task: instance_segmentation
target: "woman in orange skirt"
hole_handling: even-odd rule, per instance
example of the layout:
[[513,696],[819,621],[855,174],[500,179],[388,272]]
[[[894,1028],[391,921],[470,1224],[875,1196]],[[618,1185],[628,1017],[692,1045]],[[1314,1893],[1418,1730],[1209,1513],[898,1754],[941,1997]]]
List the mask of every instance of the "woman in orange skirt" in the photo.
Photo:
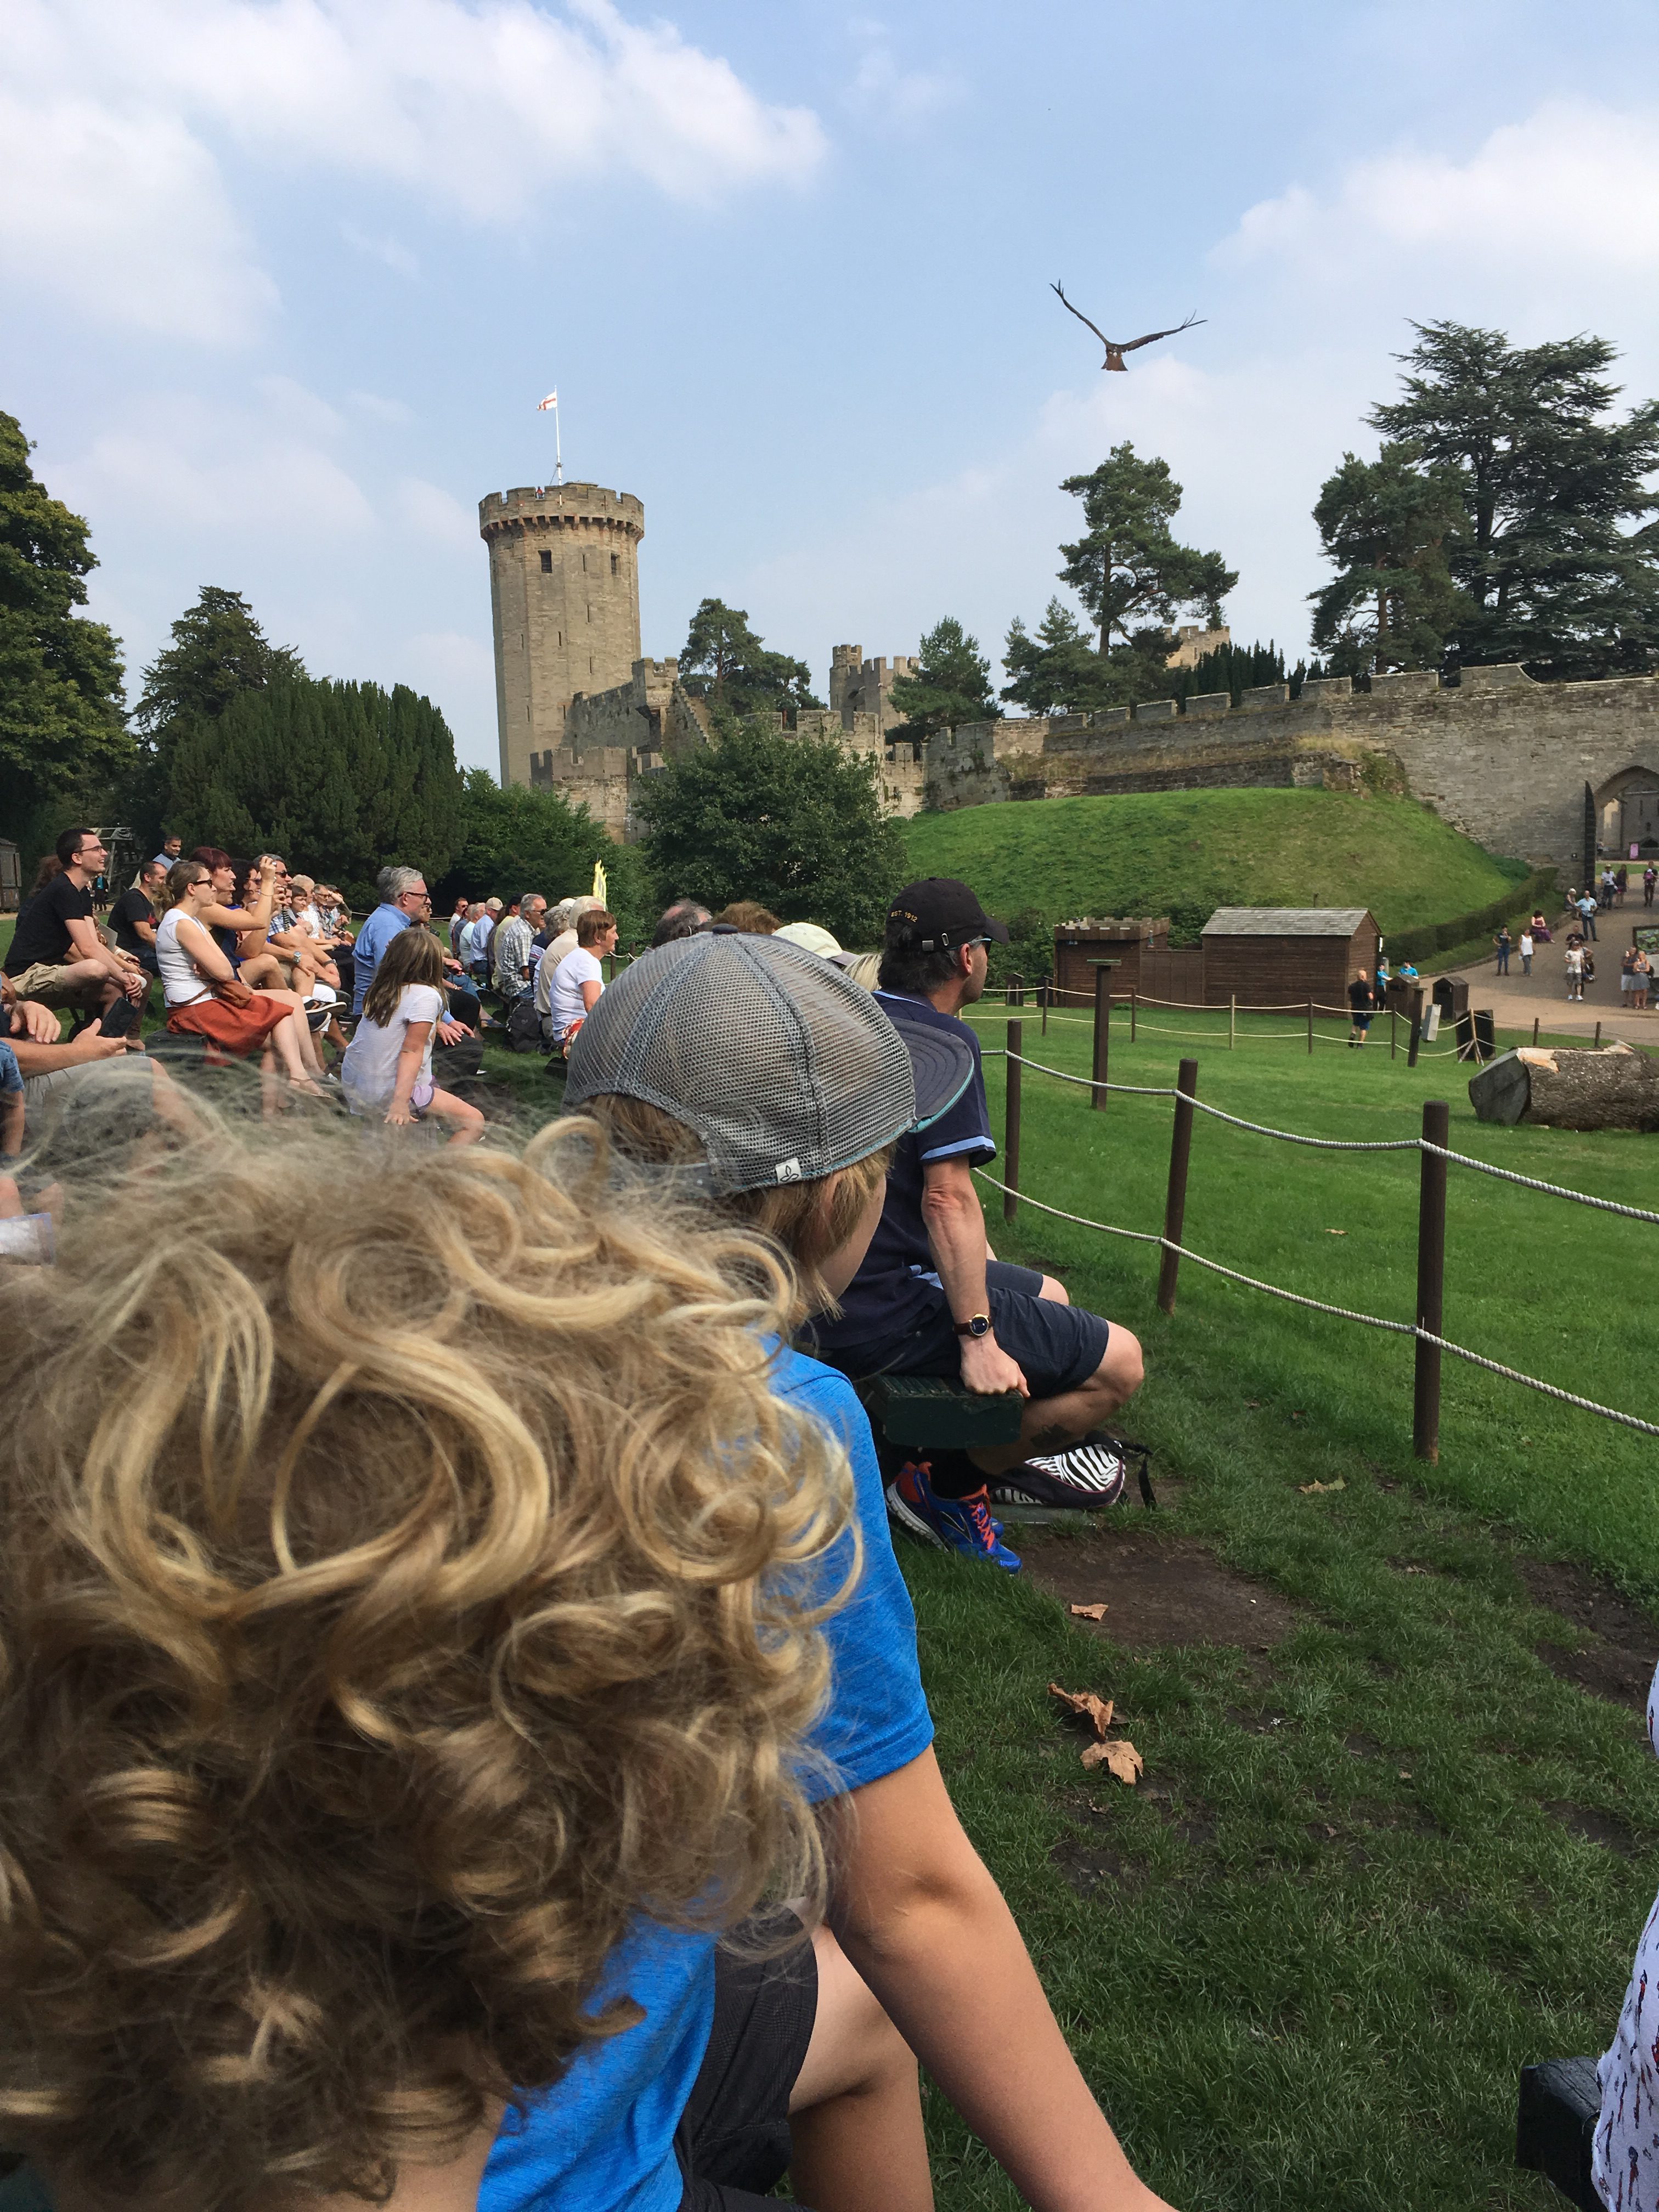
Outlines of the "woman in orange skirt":
[[169,1031],[198,1035],[209,1042],[210,1060],[227,1053],[238,1059],[259,1054],[263,1072],[271,1072],[274,1055],[280,1058],[291,1082],[314,1097],[322,1095],[305,1068],[298,1031],[301,1017],[290,994],[279,997],[251,991],[237,981],[231,963],[201,921],[200,912],[216,902],[210,872],[199,861],[175,863],[167,879],[167,907],[156,932],[156,957],[167,1003]]

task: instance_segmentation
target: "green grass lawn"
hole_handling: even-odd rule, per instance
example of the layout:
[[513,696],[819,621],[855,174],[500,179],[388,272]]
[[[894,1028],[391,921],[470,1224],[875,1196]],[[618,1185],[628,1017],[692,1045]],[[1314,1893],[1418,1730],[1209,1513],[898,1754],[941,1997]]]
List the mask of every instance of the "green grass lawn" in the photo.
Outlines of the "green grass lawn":
[[[997,1201],[987,1221],[1000,1253],[1062,1270],[1072,1296],[1134,1328],[1146,1349],[1148,1382],[1126,1422],[1180,1489],[1155,1526],[1207,1540],[1222,1560],[1292,1603],[1296,1626],[1275,1651],[1200,1648],[1134,1653],[1077,1626],[1040,1589],[903,1545],[944,1764],[969,1828],[1006,1890],[1078,2054],[1145,2173],[1174,2203],[1215,2208],[1543,2208],[1551,2192],[1511,2167],[1516,2072],[1528,2059],[1603,2048],[1659,1874],[1659,1772],[1632,1714],[1556,1678],[1534,1646],[1579,1639],[1528,1593],[1540,1561],[1577,1560],[1650,1603],[1659,1595],[1659,1512],[1652,1443],[1449,1360],[1440,1464],[1411,1460],[1411,1347],[1184,1269],[1174,1320],[1155,1308],[1156,1254],[1024,1211],[1011,1231]],[[1656,1231],[1452,1170],[1446,1317],[1453,1339],[1651,1419],[1659,1395],[1644,1335]],[[1404,1319],[1412,1312],[1418,1164],[1414,1155],[1319,1155],[1199,1120],[1184,1239],[1193,1249],[1306,1294]],[[1200,1095],[1249,1117],[1318,1134],[1373,1138],[1414,1132],[1425,1096],[1450,1099],[1455,1148],[1591,1192],[1641,1200],[1644,1139],[1477,1126],[1456,1065],[1281,1042],[1158,1038],[1114,1039],[1115,1080],[1168,1083],[1182,1050],[1200,1058]],[[1167,1101],[1118,1097],[1097,1115],[1079,1091],[1026,1074],[1023,1183],[1057,1206],[1139,1229],[1160,1226],[1170,1122]],[[1087,1776],[1045,1692],[1050,1679],[1110,1695],[1147,1765],[1140,1790]],[[944,2108],[934,2111],[942,2203],[1012,2207],[1014,2196]],[[1089,1030],[1028,1021],[1028,1053],[1085,1073]],[[1112,1516],[1112,1540],[1144,1546],[1149,1522],[1138,1510]],[[1001,1063],[987,1071],[1000,1124]],[[977,1025],[1000,1042],[1001,1011]]]
[[[1603,2048],[1659,1874],[1659,1773],[1634,1713],[1561,1679],[1539,1651],[1583,1644],[1540,1571],[1563,1560],[1625,1592],[1637,1616],[1659,1607],[1659,1496],[1653,1443],[1448,1360],[1439,1464],[1413,1462],[1409,1342],[1289,1307],[1187,1267],[1172,1321],[1155,1308],[1156,1252],[1023,1210],[1011,1229],[993,1193],[987,1222],[1000,1252],[1060,1273],[1073,1296],[1139,1334],[1148,1379],[1123,1425],[1152,1446],[1164,1504],[1053,1539],[1082,1591],[1100,1563],[1172,1538],[1202,1543],[1285,1616],[1284,1640],[1139,1649],[1073,1624],[1042,1588],[901,1543],[943,1765],[969,1829],[1006,1891],[1078,2057],[1145,2175],[1173,2203],[1208,2212],[1543,2212],[1559,2198],[1511,2166],[1516,2073],[1528,2060]],[[1453,1340],[1652,1419],[1655,1230],[1452,1170],[1445,1324]],[[1113,1079],[1167,1085],[1182,1053],[1200,1060],[1200,1096],[1235,1113],[1310,1133],[1364,1139],[1415,1133],[1425,1097],[1449,1098],[1455,1148],[1609,1198],[1651,1200],[1650,1140],[1477,1125],[1455,1060],[1389,1059],[1383,1024],[1364,1055],[1246,1021],[1229,1052],[1224,1014],[1195,1011],[1114,1022]],[[1190,1248],[1305,1294],[1404,1320],[1413,1310],[1418,1166],[1414,1154],[1320,1154],[1198,1120],[1185,1233]],[[1142,1231],[1160,1226],[1171,1117],[1168,1100],[1115,1096],[1097,1114],[1081,1091],[1027,1072],[1022,1183],[1034,1197]],[[1139,1790],[1087,1774],[1046,1692],[1050,1680],[1110,1695],[1146,1764]],[[1006,2212],[1016,2197],[948,2110],[929,2102],[939,2202],[958,2212]],[[489,1043],[485,1065],[532,1124],[557,1100],[540,1060]],[[1086,1073],[1089,1024],[1024,1012],[1027,1054]],[[1006,1012],[981,1006],[974,1018],[988,1046],[1001,1043]],[[1004,1065],[990,1060],[987,1081],[1000,1130]]]
[[1525,868],[1498,860],[1415,800],[1289,789],[1192,792],[1051,799],[920,815],[903,825],[911,864],[918,874],[948,874],[970,881],[990,911],[1003,918],[1035,907],[1064,919],[1127,913],[1159,915],[1181,903],[1366,906],[1386,932],[1454,917],[1500,897]]

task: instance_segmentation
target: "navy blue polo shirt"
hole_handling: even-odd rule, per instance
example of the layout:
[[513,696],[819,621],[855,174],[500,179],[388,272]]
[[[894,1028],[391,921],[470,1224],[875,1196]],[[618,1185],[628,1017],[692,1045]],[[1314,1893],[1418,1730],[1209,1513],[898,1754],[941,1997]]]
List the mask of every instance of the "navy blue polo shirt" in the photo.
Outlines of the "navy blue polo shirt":
[[890,1172],[882,1218],[859,1273],[842,1296],[839,1318],[815,1317],[805,1325],[802,1336],[838,1353],[908,1334],[938,1310],[944,1297],[921,1214],[925,1166],[944,1158],[960,1158],[975,1166],[994,1158],[998,1148],[991,1134],[978,1038],[969,1025],[936,1009],[924,998],[877,991],[878,1004],[902,1006],[908,1018],[941,1028],[968,1042],[975,1065],[972,1078],[955,1103],[925,1129],[900,1139]]

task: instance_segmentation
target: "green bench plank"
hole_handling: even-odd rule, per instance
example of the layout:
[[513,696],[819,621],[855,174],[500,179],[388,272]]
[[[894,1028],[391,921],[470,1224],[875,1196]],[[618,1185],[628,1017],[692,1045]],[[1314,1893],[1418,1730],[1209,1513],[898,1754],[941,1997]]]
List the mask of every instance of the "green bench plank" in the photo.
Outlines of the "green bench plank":
[[970,1395],[959,1382],[935,1376],[884,1375],[859,1380],[854,1385],[871,1418],[892,1444],[961,1449],[999,1446],[1018,1440],[1025,1402],[1018,1390],[995,1395]]

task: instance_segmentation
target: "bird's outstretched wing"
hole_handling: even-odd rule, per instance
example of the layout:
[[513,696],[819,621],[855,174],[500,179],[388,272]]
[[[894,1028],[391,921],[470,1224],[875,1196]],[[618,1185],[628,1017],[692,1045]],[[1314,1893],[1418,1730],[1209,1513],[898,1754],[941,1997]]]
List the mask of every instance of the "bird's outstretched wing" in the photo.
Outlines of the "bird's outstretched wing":
[[1066,298],[1061,283],[1054,282],[1051,286],[1065,306],[1079,319],[1085,324],[1109,350],[1114,349],[1113,342],[1106,338],[1103,333]]
[[1167,337],[1177,334],[1207,319],[1190,314],[1182,324],[1170,328],[1146,334],[1132,341],[1121,342],[1115,345],[1110,340],[1106,342],[1113,350],[1127,353]]

